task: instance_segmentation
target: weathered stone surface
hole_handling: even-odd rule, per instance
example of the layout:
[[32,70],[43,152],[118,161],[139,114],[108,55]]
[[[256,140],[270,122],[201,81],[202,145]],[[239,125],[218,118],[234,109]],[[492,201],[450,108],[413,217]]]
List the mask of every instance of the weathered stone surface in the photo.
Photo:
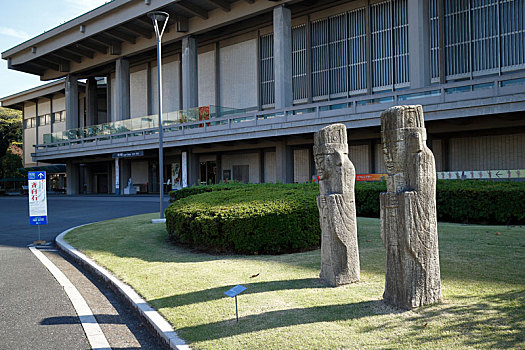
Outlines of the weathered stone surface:
[[343,124],[335,124],[319,130],[314,136],[314,156],[319,182],[320,194],[317,198],[320,217],[320,224],[322,232],[321,247],[321,269],[320,278],[332,286],[338,286],[358,281],[360,276],[360,267],[358,249],[354,187],[355,181],[355,169],[348,157],[348,150],[346,128]]
[[387,251],[385,291],[383,297],[386,302],[401,308],[409,309],[442,301],[440,277],[436,207],[436,177],[434,156],[426,144],[426,134],[422,106],[395,106],[381,114],[382,139],[385,163],[388,175],[387,182],[387,192],[381,194],[381,237]]

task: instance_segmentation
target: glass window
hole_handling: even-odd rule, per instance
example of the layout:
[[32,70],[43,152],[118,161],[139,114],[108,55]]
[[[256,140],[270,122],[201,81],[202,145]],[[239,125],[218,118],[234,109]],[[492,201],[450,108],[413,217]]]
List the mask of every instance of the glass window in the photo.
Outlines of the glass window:
[[260,55],[259,53],[260,61],[260,97],[262,106],[267,106],[275,103],[275,91],[274,68],[274,58],[273,49],[274,41],[273,34],[269,34],[260,37],[259,45]]
[[46,114],[38,117],[38,125],[41,126],[50,124],[51,119],[51,115],[50,114]]
[[36,127],[36,118],[29,118],[24,120],[24,127],[25,129],[32,128]]
[[[444,45],[445,75],[447,79],[469,78],[478,75],[493,74],[502,71],[516,70],[525,68],[525,0],[444,0]],[[439,66],[438,45],[439,41],[438,24],[438,0],[431,0],[431,37],[432,77],[437,79],[439,72]]]
[[59,111],[61,112],[57,112],[53,113],[53,123],[56,123],[65,121],[65,111]]

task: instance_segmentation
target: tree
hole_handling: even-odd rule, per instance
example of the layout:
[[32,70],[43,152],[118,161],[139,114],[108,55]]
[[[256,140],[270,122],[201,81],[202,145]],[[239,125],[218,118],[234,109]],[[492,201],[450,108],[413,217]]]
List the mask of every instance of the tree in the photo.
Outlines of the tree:
[[22,112],[16,110],[0,107],[0,157],[6,155],[7,150],[10,145],[14,143],[19,145],[22,141]]
[[19,178],[24,177],[23,173],[18,169],[23,168],[22,159],[19,155],[14,154],[9,150],[5,155],[0,158],[0,178]]

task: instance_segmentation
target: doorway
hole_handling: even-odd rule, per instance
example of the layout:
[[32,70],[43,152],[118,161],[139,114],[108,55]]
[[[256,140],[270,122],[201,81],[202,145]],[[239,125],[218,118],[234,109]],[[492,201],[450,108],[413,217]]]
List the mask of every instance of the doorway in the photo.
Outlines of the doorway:
[[217,166],[215,161],[207,161],[205,162],[200,162],[200,183],[204,185],[209,184],[216,184],[217,182]]

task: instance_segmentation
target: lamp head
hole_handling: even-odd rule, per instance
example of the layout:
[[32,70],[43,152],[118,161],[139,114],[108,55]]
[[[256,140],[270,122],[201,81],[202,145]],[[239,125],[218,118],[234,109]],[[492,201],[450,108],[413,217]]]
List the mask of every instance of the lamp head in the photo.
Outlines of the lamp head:
[[153,11],[148,13],[147,12],[147,16],[154,21],[158,21],[161,22],[165,21],[169,18],[169,14],[165,12],[159,11]]

